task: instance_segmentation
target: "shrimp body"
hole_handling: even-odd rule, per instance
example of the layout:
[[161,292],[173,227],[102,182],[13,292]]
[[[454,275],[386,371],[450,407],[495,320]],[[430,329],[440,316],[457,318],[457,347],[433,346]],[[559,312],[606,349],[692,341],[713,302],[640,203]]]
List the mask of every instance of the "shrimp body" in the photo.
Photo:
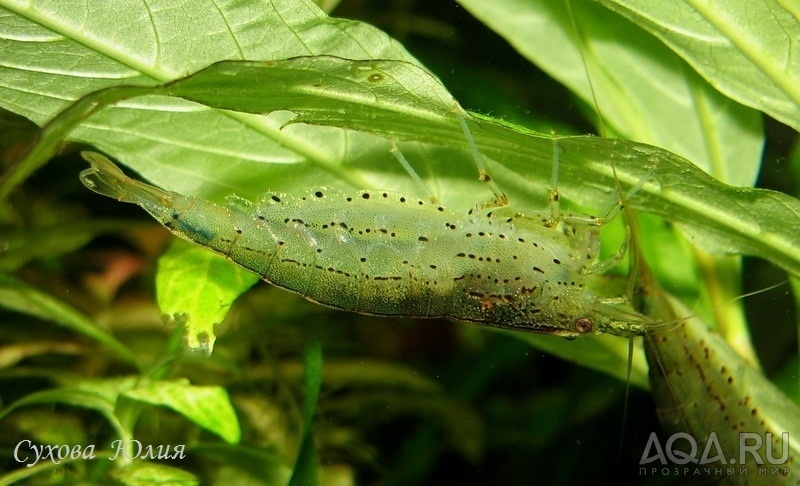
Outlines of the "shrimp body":
[[605,303],[589,290],[587,269],[596,256],[593,251],[575,252],[566,230],[519,216],[500,217],[487,210],[461,216],[445,207],[405,195],[387,191],[364,190],[348,194],[320,187],[300,197],[274,193],[265,195],[256,203],[231,195],[223,205],[171,192],[128,178],[111,161],[96,153],[83,154],[92,166],[81,174],[82,182],[95,192],[127,202],[138,204],[176,235],[222,255],[274,285],[296,292],[307,299],[337,309],[372,315],[428,318],[445,317],[489,326],[572,337],[593,332],[608,332],[623,335],[641,334],[648,322]]
[[[711,330],[674,299],[664,297],[668,305],[686,316],[672,330],[646,335],[644,342],[658,414],[662,424],[669,434],[686,433],[697,440],[697,451],[682,451],[688,456],[709,458],[695,466],[700,471],[734,471],[735,475],[726,479],[736,484],[800,484],[800,445],[796,438],[800,408],[730,347],[721,336]],[[652,306],[657,309],[665,307],[660,303]],[[708,444],[714,438],[717,444]],[[663,463],[653,462],[661,468]]]

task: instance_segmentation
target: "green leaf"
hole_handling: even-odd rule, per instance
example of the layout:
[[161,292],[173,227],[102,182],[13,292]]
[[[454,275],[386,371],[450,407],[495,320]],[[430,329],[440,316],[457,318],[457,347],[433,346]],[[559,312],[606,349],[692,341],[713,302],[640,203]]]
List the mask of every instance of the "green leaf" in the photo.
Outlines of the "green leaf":
[[[147,4],[133,0],[115,1],[113,10],[102,2],[65,1],[56,3],[0,0],[0,31],[6,41],[0,43],[0,106],[43,124],[80,97],[103,88],[119,86],[153,86],[190,74],[216,61],[235,59],[268,60],[322,54],[353,58],[386,58],[414,60],[395,40],[371,26],[359,22],[329,18],[310,1],[298,0],[263,3],[244,9],[234,2],[222,4],[195,2],[182,8],[150,9]],[[205,175],[221,165],[247,164],[251,167],[267,163],[332,162],[338,160],[329,152],[316,150],[305,141],[308,132],[283,133],[277,125],[243,119],[179,100],[150,97],[104,109],[88,124],[84,124],[71,135],[71,139],[87,142],[121,159],[142,161],[149,170],[163,162],[164,149],[183,160],[191,161],[200,180],[213,181]],[[250,177],[223,177],[217,184],[217,193],[231,193]],[[21,178],[13,177],[0,191],[0,200]],[[147,172],[156,183],[167,183],[155,171]],[[197,181],[187,180],[188,184],[179,190],[197,189]],[[38,165],[20,168],[23,176],[32,172]],[[341,147],[348,146],[345,136],[336,142]],[[213,129],[195,130],[200,124]],[[320,131],[311,130],[312,137]]]
[[[331,178],[308,168],[338,167],[331,155],[320,157],[318,147],[328,147],[328,154],[339,153],[344,143],[368,154],[381,147],[383,165],[374,163],[359,170],[334,170],[334,179],[367,182],[363,186],[398,189],[404,185],[392,183],[404,175],[390,159],[385,147],[370,139],[349,140],[353,135],[297,124],[280,130],[287,117],[258,118],[192,108],[181,123],[165,124],[159,121],[160,114],[177,103],[159,98],[160,102],[141,114],[147,127],[161,127],[158,138],[134,131],[139,140],[156,138],[160,143],[131,143],[131,147],[114,151],[117,156],[138,155],[132,162],[155,183],[180,192],[198,195],[238,192],[251,196],[268,181],[290,180],[289,188],[315,185],[310,183]],[[603,161],[612,160],[624,188],[630,187],[649,175],[646,167],[655,166],[651,176],[655,183],[646,185],[632,200],[634,208],[659,214],[692,230],[695,239],[708,249],[753,254],[768,258],[796,273],[800,268],[800,257],[794,245],[799,225],[773,224],[777,221],[796,221],[800,206],[794,199],[773,193],[726,190],[687,168],[685,162],[666,152],[629,143],[598,139],[561,139],[563,152],[559,183],[567,196],[588,205],[607,198],[617,189],[612,171]],[[549,179],[552,156],[551,139],[484,122],[473,129],[480,148],[486,155],[514,171],[506,181],[500,168],[492,167],[517,206],[541,205],[536,189]],[[381,130],[385,136],[427,141],[454,147],[465,147],[464,137],[457,126],[459,111],[442,100],[433,111],[426,103],[412,112],[399,113],[392,129],[353,121],[337,121],[328,116],[304,112],[302,120],[318,123],[334,123],[369,131]],[[248,109],[263,113],[261,98],[277,105],[273,109],[287,106],[273,88],[247,106],[234,100],[222,82],[241,87],[250,84],[248,94],[256,96],[267,72],[278,73],[290,63],[309,63],[303,58],[279,63],[221,63],[183,81],[187,89],[201,85],[205,76],[211,77],[204,93],[205,102],[219,108]],[[201,160],[185,152],[186,147],[197,147],[197,133],[235,135],[238,150],[227,150],[223,144],[204,152]],[[285,149],[259,151],[260,162],[250,166],[241,150],[249,136],[280,142],[294,152],[287,160]],[[384,103],[417,107],[419,92],[406,90],[406,100],[398,103],[394,97],[387,101],[377,96],[366,75],[355,94],[365,90],[375,96],[367,105],[380,110]],[[435,167],[438,178],[448,178],[448,186],[469,180],[475,169],[465,159],[456,172],[444,167]],[[403,74],[401,87],[419,86],[420,71],[406,61],[381,65],[395,67]],[[333,97],[317,96],[316,103],[332,115],[340,105],[342,90],[334,90]],[[469,207],[464,197],[471,199],[471,206],[488,198],[474,198],[474,190],[460,190],[460,201],[442,200],[450,206]],[[306,89],[310,99],[320,88],[302,75],[295,90]],[[278,154],[279,159],[266,159],[275,162],[307,160],[311,165],[264,164],[263,154]],[[383,176],[380,183],[365,181],[359,174],[377,168]],[[177,145],[167,135],[175,130],[192,139],[192,143]],[[101,124],[113,107],[92,118],[92,127]],[[180,95],[181,81],[168,86],[166,91]],[[317,16],[320,26],[328,26],[332,19]],[[165,158],[172,160],[171,171],[163,172]],[[342,70],[333,70],[328,78],[339,80]],[[157,157],[151,158],[141,151],[157,151]],[[101,132],[107,139],[113,132],[109,127]],[[437,131],[431,131],[431,122],[440,121]],[[90,140],[102,147],[105,142],[99,138]],[[119,123],[127,119],[124,112],[119,114]],[[403,92],[394,90],[393,96],[403,96]],[[207,113],[215,113],[214,118],[204,118]],[[220,173],[220,165],[231,169]],[[590,177],[594,187],[584,184]],[[168,110],[171,119],[179,115]],[[441,118],[450,109],[450,118]],[[124,137],[113,137],[116,144]],[[292,90],[285,86],[281,93]]]
[[54,414],[51,407],[41,407],[40,409],[28,410],[20,410],[16,412],[13,422],[16,429],[25,437],[30,439],[34,442],[44,444],[88,444],[89,438],[85,426],[79,415]]
[[221,387],[201,386],[190,385],[187,379],[177,381],[150,381],[122,393],[122,396],[144,403],[164,406],[177,412],[198,425],[214,433],[229,443],[234,444],[239,442],[241,434],[237,418],[225,389]]
[[10,272],[19,268],[33,260],[52,258],[75,251],[85,245],[95,237],[103,233],[134,229],[136,225],[130,221],[96,220],[84,221],[68,224],[62,222],[45,227],[29,228],[22,230],[4,230],[0,245],[3,249],[0,258],[0,271]]
[[[557,140],[560,153],[559,185],[569,197],[587,206],[614,198],[618,187],[625,191],[646,181],[629,199],[634,209],[658,214],[685,227],[698,244],[712,251],[750,254],[766,258],[796,273],[800,270],[800,250],[794,244],[800,234],[800,225],[786,225],[785,221],[798,221],[800,202],[783,194],[761,190],[734,188],[718,183],[676,155],[658,148],[623,140],[566,136]],[[539,206],[542,199],[535,189],[551,178],[554,139],[485,117],[471,119],[474,136],[482,153],[499,162],[491,166],[493,174],[518,207]],[[271,97],[273,89],[263,90],[263,78],[277,65],[280,70],[288,63],[305,63],[308,59],[302,58],[279,63],[223,62],[186,79],[171,83],[164,89],[179,95],[185,81],[192,96],[198,96],[191,90],[206,74],[233,87],[207,88],[203,101],[221,109],[247,109],[259,113],[270,107],[277,109],[283,105],[280,97]],[[395,120],[391,136],[462,147],[467,144],[459,125],[460,112],[443,104],[439,110],[423,105],[413,112],[394,112]],[[320,123],[339,123],[366,131],[379,131],[365,117],[317,116],[321,106],[334,111],[335,104],[325,93],[316,98],[309,94],[309,101],[295,108],[307,122],[311,119]],[[466,174],[474,174],[474,163],[465,158],[459,166],[434,166],[438,178],[470,187],[480,186]],[[442,201],[456,208],[467,208],[489,199],[476,197],[473,190],[462,189],[458,201]],[[382,61],[382,66],[393,65],[396,73],[416,78],[420,69],[405,62]],[[268,167],[256,179],[245,166],[225,171],[253,181],[270,180]],[[301,78],[298,86],[286,90],[318,92],[314,82]],[[247,93],[259,100],[244,105],[233,94],[247,86]],[[380,98],[363,97],[364,103],[374,106],[376,115],[381,109]],[[359,61],[341,60],[336,69],[363,64]],[[292,185],[306,181],[306,187],[315,185],[295,173]],[[406,92],[406,104],[415,105],[415,93]],[[196,166],[190,161],[182,164],[192,172]],[[172,175],[175,185],[187,178]],[[438,130],[430,131],[430,123],[438,123]],[[388,168],[397,172],[398,163],[394,162]],[[397,89],[394,96],[404,96]],[[342,75],[336,70],[330,76]]]
[[215,340],[214,326],[222,322],[235,299],[259,280],[257,276],[230,263],[225,258],[177,239],[167,252],[160,259],[156,284],[159,308],[170,318],[184,326],[184,336],[186,345],[189,349],[202,351],[209,354],[213,351]]
[[[740,253],[762,256],[796,273],[800,270],[800,251],[794,244],[800,237],[800,224],[787,226],[783,221],[800,221],[800,202],[783,194],[765,190],[734,188],[715,181],[675,154],[654,147],[623,140],[575,137],[557,139],[561,150],[559,184],[571,198],[587,205],[607,198],[616,191],[617,183],[626,191],[643,181],[648,180],[629,200],[635,209],[658,214],[685,227],[700,245],[713,251]],[[472,129],[481,152],[516,173],[506,179],[504,171],[494,168],[493,173],[514,201],[531,200],[530,188],[524,188],[521,197],[513,198],[521,180],[533,186],[540,180],[547,180],[552,167],[553,138],[539,135],[484,117]],[[224,62],[183,80],[172,83],[167,89],[173,94],[182,95],[183,82],[188,83],[189,91],[206,73],[214,77],[222,88],[212,90],[207,86],[202,101],[217,108],[230,109],[247,109],[254,112],[279,108],[270,97],[271,86],[262,91],[263,79],[274,63],[238,63],[228,71]],[[427,114],[394,112],[393,136],[458,147],[463,144],[464,135],[458,127],[459,112],[451,110],[448,120],[444,107],[438,112],[431,106],[421,105],[420,110]],[[314,116],[314,110],[330,101],[327,94],[293,108],[307,123],[311,117],[318,123],[335,123],[365,131],[380,130],[358,116],[346,121],[332,115]],[[244,88],[255,101],[241,104],[233,95]],[[410,64],[394,63],[398,71],[406,74],[419,70]],[[307,80],[300,79],[296,91],[302,91],[301,85],[314,92]],[[432,131],[427,123],[438,119],[438,130]],[[380,104],[364,97],[364,104]],[[222,84],[221,74],[232,79]],[[593,188],[585,183],[590,175]],[[345,65],[358,63],[344,60]],[[341,66],[331,76],[340,73]],[[381,111],[379,105],[372,113]]]
[[[195,74],[166,85],[159,93],[182,98],[203,104],[235,111],[258,113],[287,110],[300,115],[292,123],[305,122],[373,132],[385,136],[391,136],[399,121],[416,120],[424,125],[416,127],[415,133],[425,136],[427,140],[435,140],[442,124],[452,124],[463,112],[451,95],[435,77],[416,64],[398,60],[370,60],[358,61],[325,55],[263,62],[219,62]],[[398,131],[398,136],[407,136],[409,129]]]
[[313,486],[317,484],[319,462],[314,441],[313,426],[313,420],[322,382],[322,349],[320,341],[312,341],[307,346],[304,358],[304,379],[305,397],[303,409],[304,421],[302,441],[289,483],[290,486],[301,486],[308,485]]
[[145,461],[135,461],[124,467],[116,469],[112,472],[113,478],[123,485],[130,486],[162,485],[167,486],[190,486],[199,485],[200,481],[195,475],[183,470],[163,464],[159,464]]
[[[616,135],[664,148],[686,158],[723,182],[739,186],[753,186],[759,169],[763,142],[761,115],[756,111],[732,102],[703,80],[672,51],[645,30],[594,2],[571,0],[574,25],[566,2],[552,2],[545,0],[502,0],[487,2],[476,0],[459,0],[468,10],[502,36],[525,57],[571,90],[588,106],[599,111],[607,135]],[[678,3],[658,4],[661,11],[666,12]]]
[[[628,341],[614,336],[603,335],[586,337],[579,340],[569,341],[557,337],[533,334],[512,333],[517,338],[547,352],[566,360],[601,371],[624,381],[628,381]],[[631,384],[643,389],[649,389],[648,369],[642,346],[637,343],[634,349],[634,356],[631,365],[630,380]]]
[[33,405],[51,405],[57,403],[93,410],[101,414],[110,424],[120,438],[129,438],[130,434],[116,416],[114,412],[114,406],[115,402],[90,390],[73,388],[58,388],[60,389],[46,390],[32,393],[6,407],[0,411],[0,420],[18,408]]
[[10,276],[0,273],[0,307],[33,316],[45,320],[53,322],[86,336],[102,344],[110,349],[120,358],[139,368],[141,364],[138,357],[126,346],[72,307],[37,289]]
[[283,458],[274,450],[261,447],[249,447],[242,445],[233,446],[225,443],[205,443],[192,446],[189,452],[193,457],[200,457],[206,465],[210,463],[219,465],[217,478],[219,484],[243,484],[257,480],[258,484],[275,485],[288,484],[292,471],[286,466]]
[[323,362],[322,347],[320,342],[316,340],[308,343],[304,358],[304,386],[305,390],[304,413],[304,422],[308,428],[313,422],[314,413],[319,396],[322,383],[323,367]]
[[665,3],[646,0],[603,0],[604,4],[645,28],[675,51],[716,88],[738,102],[762,111],[800,131],[800,8],[790,2],[775,0],[764,0],[754,4],[739,2],[710,3],[696,0]]

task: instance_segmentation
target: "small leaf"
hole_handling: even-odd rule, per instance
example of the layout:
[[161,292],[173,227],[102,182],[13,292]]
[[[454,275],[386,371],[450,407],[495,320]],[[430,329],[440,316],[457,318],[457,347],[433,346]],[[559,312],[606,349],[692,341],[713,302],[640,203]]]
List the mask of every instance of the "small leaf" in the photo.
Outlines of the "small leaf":
[[156,463],[145,461],[134,461],[126,466],[115,470],[112,473],[113,478],[126,486],[146,486],[150,485],[161,486],[192,486],[199,485],[200,481],[195,475],[183,470],[163,464]]
[[209,354],[213,351],[215,339],[214,326],[221,323],[236,298],[258,281],[257,276],[230,263],[225,258],[177,239],[165,255],[159,261],[159,269],[156,283],[159,305],[163,313],[181,323],[185,326],[184,336],[187,347],[192,350],[200,350]]
[[216,434],[229,443],[234,444],[240,440],[241,434],[237,418],[225,389],[221,387],[197,386],[190,385],[187,379],[178,381],[151,381],[130,390],[123,392],[122,396],[145,403],[164,406],[177,412],[198,425]]

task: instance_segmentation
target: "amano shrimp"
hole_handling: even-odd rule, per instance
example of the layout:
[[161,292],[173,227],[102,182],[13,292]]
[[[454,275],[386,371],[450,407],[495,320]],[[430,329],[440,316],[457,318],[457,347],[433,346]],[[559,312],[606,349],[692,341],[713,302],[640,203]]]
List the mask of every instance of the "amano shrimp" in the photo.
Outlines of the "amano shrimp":
[[175,193],[129,178],[106,157],[89,151],[82,154],[92,167],[80,173],[82,183],[95,192],[125,202],[138,204],[175,235],[222,255],[270,283],[297,293],[309,300],[335,309],[380,316],[404,316],[422,318],[449,318],[486,326],[569,337],[601,332],[627,336],[643,334],[650,321],[642,316],[614,306],[619,300],[596,296],[588,286],[591,275],[606,267],[598,260],[597,228],[603,220],[558,213],[556,197],[551,199],[557,210],[527,218],[503,208],[478,206],[468,214],[459,214],[441,205],[391,191],[363,190],[347,193],[320,187],[299,196],[271,192],[254,202],[230,195],[224,205]]

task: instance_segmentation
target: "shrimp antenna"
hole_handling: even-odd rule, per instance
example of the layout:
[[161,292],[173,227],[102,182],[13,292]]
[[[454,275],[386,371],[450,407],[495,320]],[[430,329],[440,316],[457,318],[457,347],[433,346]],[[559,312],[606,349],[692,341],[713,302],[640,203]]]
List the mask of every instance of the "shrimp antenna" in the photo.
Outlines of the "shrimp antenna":
[[566,8],[571,24],[573,32],[576,38],[579,52],[590,91],[593,100],[595,105],[595,109],[597,113],[597,124],[598,134],[603,137],[607,136],[604,123],[604,118],[600,109],[592,79],[589,72],[588,65],[584,51],[581,45],[586,45],[585,40],[579,28],[572,10],[571,0],[565,0]]
[[414,181],[417,184],[426,192],[431,203],[438,203],[438,199],[423,180],[421,177],[402,153],[399,148],[396,141],[392,140],[391,143],[391,154],[400,164],[407,173]]
[[[642,302],[637,297],[649,288],[653,278],[651,271],[644,258],[641,248],[640,232],[632,210],[628,206],[627,198],[639,190],[646,180],[650,177],[650,173],[632,188],[627,197],[623,192],[613,163],[611,168],[619,200],[618,204],[623,217],[626,230],[626,241],[623,248],[627,251],[630,269],[629,270],[631,277],[628,282],[628,288],[627,293],[635,309],[639,310]],[[619,469],[624,441],[629,405],[633,356],[635,344],[633,336],[630,336],[628,346],[628,361],[624,399],[622,423],[615,466],[615,470]]]
[[[648,334],[656,334],[670,331],[687,320],[699,317],[699,314],[694,313],[687,316],[669,321],[657,322],[651,325],[648,330]],[[789,283],[789,279],[784,279],[784,280],[760,289],[739,295],[715,306],[712,310],[715,310],[730,304],[734,302],[770,291]]]
[[[629,251],[630,273],[632,277],[629,281],[628,295],[635,297],[640,289],[646,289],[651,281],[652,277],[639,248],[640,241],[635,219],[628,208],[625,196],[620,185],[616,170],[612,164],[612,172],[619,199],[617,207],[622,211],[627,233],[626,241],[621,251]],[[571,0],[565,0],[565,4],[582,62],[583,67],[597,115],[597,128],[600,136],[607,136],[604,121],[584,51],[582,46],[587,45],[576,20],[571,4]],[[624,397],[622,424],[618,446],[615,470],[619,469],[623,446],[629,405],[630,385],[634,347],[634,337],[629,337],[627,376]],[[638,191],[650,176],[649,174],[631,189],[630,195]],[[619,254],[616,258],[612,257],[612,261],[616,261],[623,256]],[[639,307],[636,302],[632,302],[635,308]]]

